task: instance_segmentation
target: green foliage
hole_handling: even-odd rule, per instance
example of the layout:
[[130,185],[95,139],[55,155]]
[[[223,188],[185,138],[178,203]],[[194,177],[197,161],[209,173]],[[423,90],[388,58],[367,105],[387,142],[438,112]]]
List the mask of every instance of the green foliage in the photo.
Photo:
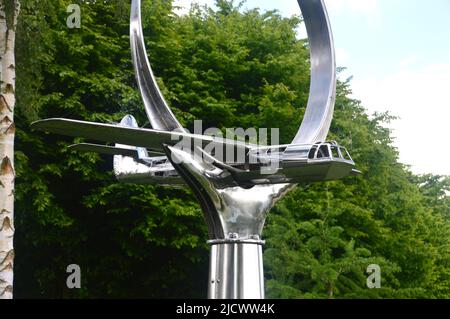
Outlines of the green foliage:
[[[129,3],[124,1],[79,1],[82,11],[82,28],[70,30],[65,26],[68,0],[23,0],[17,43],[17,91],[18,95],[16,157],[17,182],[16,197],[16,259],[15,292],[17,297],[205,297],[208,261],[207,234],[200,209],[190,191],[150,186],[118,184],[111,173],[111,158],[73,152],[67,149],[74,139],[30,131],[29,123],[37,118],[63,117],[115,123],[125,114],[134,114],[141,125],[148,125],[136,86],[130,56],[128,28]],[[450,226],[449,177],[413,176],[400,162],[386,123],[392,119],[387,113],[368,116],[359,102],[350,98],[350,82],[339,83],[335,114],[330,137],[347,146],[363,175],[339,181],[299,186],[270,213],[264,235],[267,241],[265,260],[268,296],[278,298],[450,298]],[[302,22],[298,17],[284,18],[276,12],[243,11],[232,1],[217,1],[218,11],[194,5],[186,16],[172,14],[172,1],[153,0],[143,2],[144,30],[150,57],[161,88],[178,118],[190,129],[194,119],[205,119],[204,127],[280,127],[282,143],[288,143],[295,134],[304,112],[309,89],[309,53],[306,43],[296,38],[296,28]],[[78,263],[82,270],[82,290],[70,291],[65,287],[66,265]],[[382,289],[366,288],[367,266],[374,263],[382,268]]]

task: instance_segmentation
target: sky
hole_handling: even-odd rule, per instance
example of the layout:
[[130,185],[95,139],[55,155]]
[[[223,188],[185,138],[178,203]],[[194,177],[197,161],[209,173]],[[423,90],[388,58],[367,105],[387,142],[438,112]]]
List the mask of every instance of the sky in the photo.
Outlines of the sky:
[[[337,65],[348,69],[341,75],[342,80],[352,76],[351,86],[353,91],[353,97],[360,100],[369,113],[387,111],[400,118],[389,125],[395,139],[394,144],[399,150],[401,162],[410,166],[412,171],[417,174],[427,174],[450,175],[450,148],[447,144],[450,137],[450,0],[325,0],[329,14],[334,35],[337,59]],[[262,10],[278,9],[284,16],[299,15],[300,11],[296,0],[247,0],[244,8],[258,7]],[[200,4],[214,5],[214,0],[175,0],[176,5],[187,7],[194,1]],[[307,31],[303,29],[299,31],[299,37],[305,37]]]

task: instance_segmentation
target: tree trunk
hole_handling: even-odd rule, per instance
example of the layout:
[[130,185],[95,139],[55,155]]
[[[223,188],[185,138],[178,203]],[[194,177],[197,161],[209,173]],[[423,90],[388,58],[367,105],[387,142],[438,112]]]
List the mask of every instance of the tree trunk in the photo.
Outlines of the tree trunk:
[[328,288],[328,299],[333,299],[334,297],[334,284],[332,282],[328,282],[327,286]]
[[14,251],[13,247],[14,225],[14,181],[15,177],[14,164],[14,141],[15,129],[14,120],[15,92],[15,57],[14,53],[15,45],[15,34],[18,16],[20,8],[19,0],[0,0],[0,299],[10,299],[13,295],[13,271]]

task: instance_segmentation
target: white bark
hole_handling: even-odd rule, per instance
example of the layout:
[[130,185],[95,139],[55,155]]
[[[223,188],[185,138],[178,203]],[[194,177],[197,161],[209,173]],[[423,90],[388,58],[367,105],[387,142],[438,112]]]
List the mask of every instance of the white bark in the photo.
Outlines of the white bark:
[[[13,272],[14,250],[13,244],[14,228],[14,181],[15,177],[14,164],[14,137],[15,133],[14,118],[15,94],[15,57],[14,53],[15,45],[15,33],[19,11],[20,9],[19,0],[0,0],[0,299],[10,299],[13,295]],[[13,17],[7,20],[5,9],[5,2],[14,3]],[[10,20],[12,24],[8,23]]]

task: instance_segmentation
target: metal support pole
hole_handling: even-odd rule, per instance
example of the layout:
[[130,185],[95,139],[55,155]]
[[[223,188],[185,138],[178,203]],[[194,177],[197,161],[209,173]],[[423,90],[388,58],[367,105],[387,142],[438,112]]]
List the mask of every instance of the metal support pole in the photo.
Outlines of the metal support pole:
[[265,295],[264,288],[263,257],[262,250],[263,241],[256,241],[247,240],[245,241],[234,240],[223,241],[218,240],[214,241],[208,241],[211,245],[208,296],[209,299],[264,299]]

